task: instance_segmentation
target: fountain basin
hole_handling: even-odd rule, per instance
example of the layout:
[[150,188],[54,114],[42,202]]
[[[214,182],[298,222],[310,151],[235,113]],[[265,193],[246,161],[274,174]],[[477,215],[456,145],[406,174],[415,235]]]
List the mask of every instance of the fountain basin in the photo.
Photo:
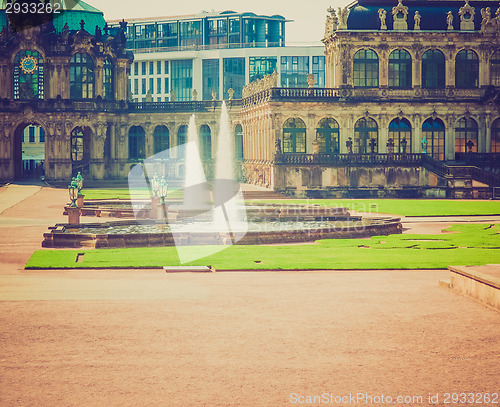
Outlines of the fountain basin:
[[[126,221],[79,225],[59,224],[52,228],[50,232],[44,234],[44,240],[41,247],[54,248],[115,248],[138,247],[155,247],[181,245],[219,245],[232,244],[232,237],[230,233],[212,232],[208,231],[199,233],[181,232],[176,232],[175,240],[168,224],[152,220],[143,221]],[[317,221],[309,220],[248,222],[249,228],[245,235],[237,244],[251,245],[308,242],[321,239],[344,238],[359,238],[377,235],[385,235],[402,232],[401,218],[383,217],[377,218],[355,219],[336,221],[325,220]]]

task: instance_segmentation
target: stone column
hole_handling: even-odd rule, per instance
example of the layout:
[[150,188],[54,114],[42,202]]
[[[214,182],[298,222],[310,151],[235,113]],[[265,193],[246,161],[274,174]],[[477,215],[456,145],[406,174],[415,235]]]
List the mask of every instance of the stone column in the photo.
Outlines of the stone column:
[[308,154],[312,154],[313,152],[313,143],[316,138],[316,130],[315,121],[316,117],[314,114],[310,113],[307,117],[306,126],[306,153]]
[[388,122],[387,116],[386,114],[383,114],[379,115],[379,127],[378,148],[378,153],[387,153],[387,145],[386,145],[388,141],[388,125],[387,120]]
[[94,82],[94,97],[100,96],[103,97],[103,60],[101,59],[97,59],[96,61],[95,68],[94,73],[95,71]]
[[422,153],[422,146],[421,142],[422,142],[421,119],[420,115],[416,113],[413,117],[412,141],[411,152],[414,153]]
[[446,121],[445,138],[445,160],[455,160],[455,119],[453,115],[449,115]]

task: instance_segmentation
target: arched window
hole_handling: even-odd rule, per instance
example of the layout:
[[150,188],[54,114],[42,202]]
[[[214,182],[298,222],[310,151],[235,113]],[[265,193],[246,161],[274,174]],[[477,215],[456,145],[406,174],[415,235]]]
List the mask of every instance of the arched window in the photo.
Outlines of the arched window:
[[243,140],[243,129],[241,124],[237,124],[235,128],[235,159],[241,161],[245,160],[244,159]]
[[132,126],[129,131],[129,135],[128,139],[129,145],[129,160],[134,161],[140,160],[145,158],[145,133],[144,129],[140,126]]
[[156,127],[153,134],[154,154],[157,154],[167,150],[170,148],[169,131],[165,125],[161,125]]
[[389,69],[388,73],[389,77],[389,87],[395,88],[399,88],[408,89],[412,87],[412,60],[410,54],[405,50],[394,50],[389,57]]
[[94,64],[92,58],[87,54],[78,53],[73,55],[70,61],[70,95],[71,99],[89,99],[94,97]]
[[433,89],[438,89],[445,88],[445,59],[444,55],[441,51],[437,50],[428,50],[423,54],[422,61],[422,88]]
[[407,119],[403,118],[395,118],[389,125],[389,133],[388,137],[393,140],[394,144],[394,152],[399,153],[411,153],[412,138],[411,125]]
[[425,144],[425,149],[427,154],[431,155],[434,159],[439,160],[444,160],[445,156],[445,127],[443,121],[439,119],[435,119],[429,118],[423,123],[422,128],[422,134],[423,150]]
[[339,137],[339,124],[335,119],[331,118],[325,118],[320,121],[316,130],[316,139],[320,142],[319,148],[319,152],[323,153],[332,154],[339,154],[340,150]]
[[379,63],[377,54],[373,50],[367,49],[360,49],[354,56],[353,69],[354,77],[353,75],[354,87],[361,87],[370,88],[379,86]]
[[479,63],[477,54],[471,50],[462,50],[456,55],[455,66],[455,88],[477,88],[479,85]]
[[84,158],[84,135],[83,131],[80,127],[76,127],[78,128],[73,129],[70,135],[71,155],[71,160],[73,164],[78,164],[82,162]]
[[495,153],[500,153],[500,118],[498,118],[492,123],[491,132],[491,145],[490,152]]
[[477,122],[473,119],[461,118],[457,123],[455,129],[455,152],[478,152],[478,127]]
[[115,100],[114,89],[114,67],[110,59],[106,58],[103,64],[103,98],[106,100]]
[[201,126],[200,131],[200,142],[201,154],[202,160],[211,160],[212,158],[212,149],[211,134],[211,130],[209,126],[205,124]]
[[357,121],[355,125],[354,142],[354,153],[360,154],[364,154],[369,152],[376,153],[378,152],[378,126],[374,119],[368,118],[362,118]]
[[490,61],[490,84],[494,86],[500,86],[500,51],[497,51],[491,56]]
[[38,51],[30,50],[23,50],[17,54],[14,60],[14,75],[13,79],[14,87],[14,99],[28,100],[33,99],[44,99],[44,62],[42,56]]
[[299,118],[290,118],[284,123],[283,130],[283,153],[306,153],[306,127],[304,122]]

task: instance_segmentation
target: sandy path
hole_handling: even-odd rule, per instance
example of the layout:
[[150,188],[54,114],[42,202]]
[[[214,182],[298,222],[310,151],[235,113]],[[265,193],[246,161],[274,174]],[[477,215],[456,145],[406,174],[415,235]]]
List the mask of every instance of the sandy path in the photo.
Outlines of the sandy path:
[[[60,203],[66,201],[66,190],[43,190],[4,212],[0,221],[0,406],[232,406],[355,405],[351,403],[308,404],[292,403],[291,397],[329,393],[343,396],[360,392],[375,396],[423,396],[411,405],[432,405],[427,401],[428,393],[440,393],[440,406],[446,392],[499,392],[500,314],[473,301],[438,287],[438,280],[448,277],[445,271],[282,273],[248,273],[168,274],[158,271],[23,271],[22,266],[32,251],[38,248],[47,225],[64,221]],[[40,224],[32,225],[18,219],[27,213]],[[360,402],[356,405],[375,405]]]

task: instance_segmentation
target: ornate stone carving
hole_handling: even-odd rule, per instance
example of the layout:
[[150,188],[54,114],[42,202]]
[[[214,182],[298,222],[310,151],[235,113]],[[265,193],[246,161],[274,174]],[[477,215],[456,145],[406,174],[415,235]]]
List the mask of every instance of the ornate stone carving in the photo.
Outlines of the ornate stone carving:
[[380,21],[381,27],[380,25],[380,30],[387,30],[386,19],[386,10],[382,9],[378,9],[378,14]]
[[407,30],[408,28],[407,20],[408,14],[408,7],[403,5],[401,0],[399,0],[397,6],[393,7],[392,11],[393,21],[393,29],[396,30]]
[[490,32],[488,33],[495,32],[497,29],[497,20],[491,18],[491,11],[490,7],[486,7],[486,8],[481,9],[481,14],[482,18],[481,25],[481,30],[479,30],[483,33]]
[[335,9],[331,7],[330,6],[327,10],[328,13],[326,18],[324,39],[325,38],[326,39],[330,37],[333,33],[333,32],[337,30],[339,22]]
[[243,98],[247,97],[253,94],[255,94],[264,90],[272,88],[277,86],[278,75],[275,69],[272,74],[266,75],[261,79],[256,80],[250,83],[243,88]]
[[346,7],[343,8],[343,9],[339,7],[338,9],[339,23],[338,30],[346,30],[347,28],[347,21],[350,11],[351,10]]
[[473,31],[474,31],[475,27],[474,26],[475,8],[469,5],[469,0],[465,0],[465,5],[463,6],[459,9],[460,25],[460,30]]

